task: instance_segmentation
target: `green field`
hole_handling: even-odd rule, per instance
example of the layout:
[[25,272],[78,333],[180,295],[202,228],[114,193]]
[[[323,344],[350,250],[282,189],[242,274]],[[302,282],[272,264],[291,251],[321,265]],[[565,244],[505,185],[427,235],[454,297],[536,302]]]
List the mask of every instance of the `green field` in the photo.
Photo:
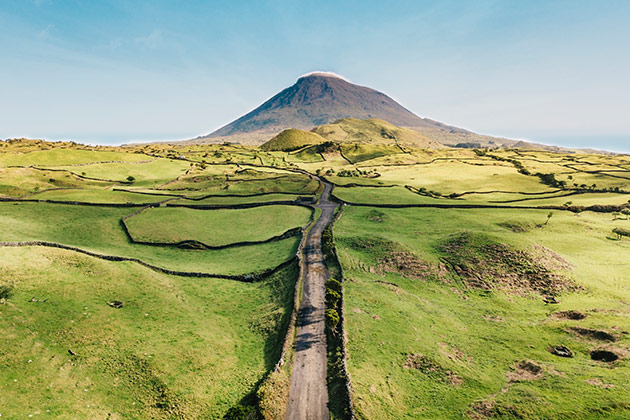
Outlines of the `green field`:
[[[352,379],[356,408],[363,418],[461,418],[485,413],[494,418],[539,418],[552,419],[575,418],[622,418],[629,408],[627,378],[630,368],[626,360],[610,364],[591,360],[588,351],[604,347],[626,356],[630,342],[627,332],[627,318],[630,314],[628,279],[629,261],[621,256],[630,252],[630,242],[611,241],[610,230],[617,226],[630,226],[630,221],[612,219],[609,215],[556,213],[545,226],[546,213],[542,211],[500,210],[493,211],[465,210],[347,208],[335,229],[336,241],[346,278],[346,309],[350,375]],[[499,243],[533,253],[536,265],[561,265],[559,273],[580,289],[559,291],[559,305],[546,305],[539,290],[519,284],[524,268],[504,254],[505,273],[494,273],[489,289],[472,287],[444,265],[446,255],[441,244],[467,232],[485,245]],[[573,326],[609,331],[619,339],[615,343],[582,338],[566,330]],[[549,345],[566,345],[576,354],[569,359],[552,355],[546,350]],[[522,360],[532,361],[544,372],[532,378],[517,369]],[[582,321],[558,319],[552,313],[566,310],[578,311],[589,315]],[[463,248],[458,264],[475,264],[474,249]],[[557,252],[558,262],[546,261]],[[501,282],[495,278],[500,274],[507,278]],[[490,254],[480,261],[492,261]]]
[[245,241],[249,242],[262,241],[282,234],[290,229],[302,227],[307,224],[312,212],[307,208],[295,206],[281,206],[268,206],[245,209],[198,210],[183,208],[152,208],[126,220],[131,236],[137,241],[168,243],[175,243],[183,241],[192,240],[200,242],[210,246],[221,246]]
[[121,227],[120,220],[138,208],[116,208],[34,203],[0,203],[0,241],[49,241],[77,247],[96,253],[137,258],[148,263],[171,270],[220,274],[244,274],[270,269],[291,258],[295,253],[299,237],[290,238],[275,242],[213,251],[193,250],[168,247],[155,247],[131,243]]
[[[288,269],[260,283],[249,284],[212,278],[204,279],[166,276],[131,263],[112,263],[60,250],[29,248],[0,248],[0,271],[3,283],[13,286],[14,294],[7,304],[0,305],[0,325],[3,332],[0,349],[0,397],[2,418],[111,419],[198,419],[221,418],[225,412],[254,390],[258,382],[276,363],[293,291],[294,269]],[[124,305],[120,310],[106,304],[114,300],[122,301]]]
[[[87,146],[31,140],[0,141],[0,313],[0,414],[5,418],[120,419],[222,419],[231,408],[251,413],[247,420],[275,418],[269,412],[284,413],[294,348],[289,345],[283,368],[271,373],[279,359],[293,308],[298,266],[293,263],[302,235],[264,242],[291,229],[304,227],[322,211],[306,207],[323,191],[316,175],[335,185],[332,195],[347,204],[334,227],[334,243],[343,271],[344,331],[329,341],[329,355],[339,355],[344,334],[353,405],[360,419],[622,419],[630,417],[630,258],[630,238],[612,232],[630,232],[630,160],[628,156],[512,149],[413,148],[426,140],[380,121],[343,120],[320,133],[325,141],[285,135],[276,151],[227,144],[154,144],[125,147]],[[344,419],[341,370],[328,366],[332,419]],[[102,259],[69,250],[39,246],[8,247],[22,241],[52,242],[101,255]],[[619,357],[611,362],[593,360],[590,352],[602,350]],[[550,346],[567,346],[574,357],[560,357],[549,352]],[[334,276],[341,276],[331,250],[324,258]],[[106,261],[107,256],[137,259],[158,269],[131,262]],[[161,269],[200,274],[196,277],[164,274]],[[125,303],[120,309],[107,305],[116,300]],[[211,276],[239,276],[233,281]]]

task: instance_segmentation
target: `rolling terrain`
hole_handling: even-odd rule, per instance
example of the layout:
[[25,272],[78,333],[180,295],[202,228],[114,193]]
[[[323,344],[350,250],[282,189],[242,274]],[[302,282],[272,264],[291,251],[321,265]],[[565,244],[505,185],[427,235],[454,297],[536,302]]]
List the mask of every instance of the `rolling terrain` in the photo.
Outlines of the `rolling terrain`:
[[258,148],[224,144],[151,144],[128,147],[99,147],[28,140],[0,141],[0,325],[4,333],[0,347],[0,413],[4,418],[141,419],[280,419],[284,418],[383,419],[620,419],[630,417],[630,331],[629,327],[630,157],[519,148],[447,148],[385,121],[344,119],[310,132],[295,130]]

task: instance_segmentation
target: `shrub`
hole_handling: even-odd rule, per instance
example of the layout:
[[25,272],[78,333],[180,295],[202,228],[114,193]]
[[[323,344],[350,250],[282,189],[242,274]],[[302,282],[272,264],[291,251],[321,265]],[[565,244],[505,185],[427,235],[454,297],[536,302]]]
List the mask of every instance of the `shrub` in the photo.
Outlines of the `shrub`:
[[342,286],[341,282],[340,282],[334,278],[331,278],[326,281],[326,288],[334,291],[341,295],[342,291]]
[[329,308],[336,308],[340,299],[341,299],[341,295],[337,292],[336,291],[331,289],[327,289],[326,292],[326,306]]
[[5,285],[1,285],[0,288],[0,299],[10,299],[13,295],[13,288],[10,286]]
[[340,319],[338,312],[334,309],[327,309],[325,312],[325,322],[327,327],[330,331],[335,332],[339,323]]
[[618,239],[621,239],[621,237],[630,237],[630,230],[622,228],[615,228],[614,230],[613,228],[613,233],[617,235]]
[[127,181],[131,182],[135,181],[135,177],[131,176],[129,176],[125,179],[127,179]]
[[255,408],[251,406],[245,406],[238,404],[230,408],[227,412],[222,419],[227,420],[257,420],[259,417]]

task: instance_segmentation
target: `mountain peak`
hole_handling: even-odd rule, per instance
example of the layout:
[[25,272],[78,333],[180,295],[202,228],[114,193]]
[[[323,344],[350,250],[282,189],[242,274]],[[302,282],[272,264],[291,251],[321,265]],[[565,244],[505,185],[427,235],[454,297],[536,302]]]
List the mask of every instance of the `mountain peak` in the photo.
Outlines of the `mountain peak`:
[[378,118],[398,126],[415,127],[426,126],[428,121],[416,115],[385,94],[368,87],[356,85],[336,73],[321,71],[316,71],[300,76],[293,85],[283,90],[252,111],[210,134],[197,138],[214,142],[231,141],[246,144],[260,144],[284,130],[291,128],[307,130],[348,117],[360,119]]
[[350,81],[346,78],[340,75],[333,72],[323,71],[314,71],[305,74],[299,77],[298,80],[311,77],[320,77],[335,78],[343,80],[347,82],[349,82]]

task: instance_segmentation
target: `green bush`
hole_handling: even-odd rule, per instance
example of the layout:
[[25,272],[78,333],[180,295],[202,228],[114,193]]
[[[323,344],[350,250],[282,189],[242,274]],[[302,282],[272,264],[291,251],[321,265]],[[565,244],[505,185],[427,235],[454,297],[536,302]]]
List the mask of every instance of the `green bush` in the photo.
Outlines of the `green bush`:
[[622,239],[620,238],[624,236],[626,237],[630,237],[630,230],[622,228],[615,228],[614,230],[613,228],[613,233],[617,235],[618,239]]
[[338,314],[337,310],[333,309],[327,309],[325,312],[325,321],[327,328],[334,333],[336,330],[340,320],[339,314]]
[[228,412],[224,415],[223,420],[255,420],[260,419],[255,408],[251,406],[245,406],[238,404],[228,410]]
[[329,289],[334,291],[341,295],[342,291],[342,284],[338,280],[334,278],[331,278],[326,281],[326,289]]
[[0,288],[0,299],[10,299],[13,295],[13,288],[9,286],[3,285],[1,285]]
[[341,298],[341,296],[337,291],[330,289],[326,289],[326,304],[327,308],[337,308],[338,303]]

